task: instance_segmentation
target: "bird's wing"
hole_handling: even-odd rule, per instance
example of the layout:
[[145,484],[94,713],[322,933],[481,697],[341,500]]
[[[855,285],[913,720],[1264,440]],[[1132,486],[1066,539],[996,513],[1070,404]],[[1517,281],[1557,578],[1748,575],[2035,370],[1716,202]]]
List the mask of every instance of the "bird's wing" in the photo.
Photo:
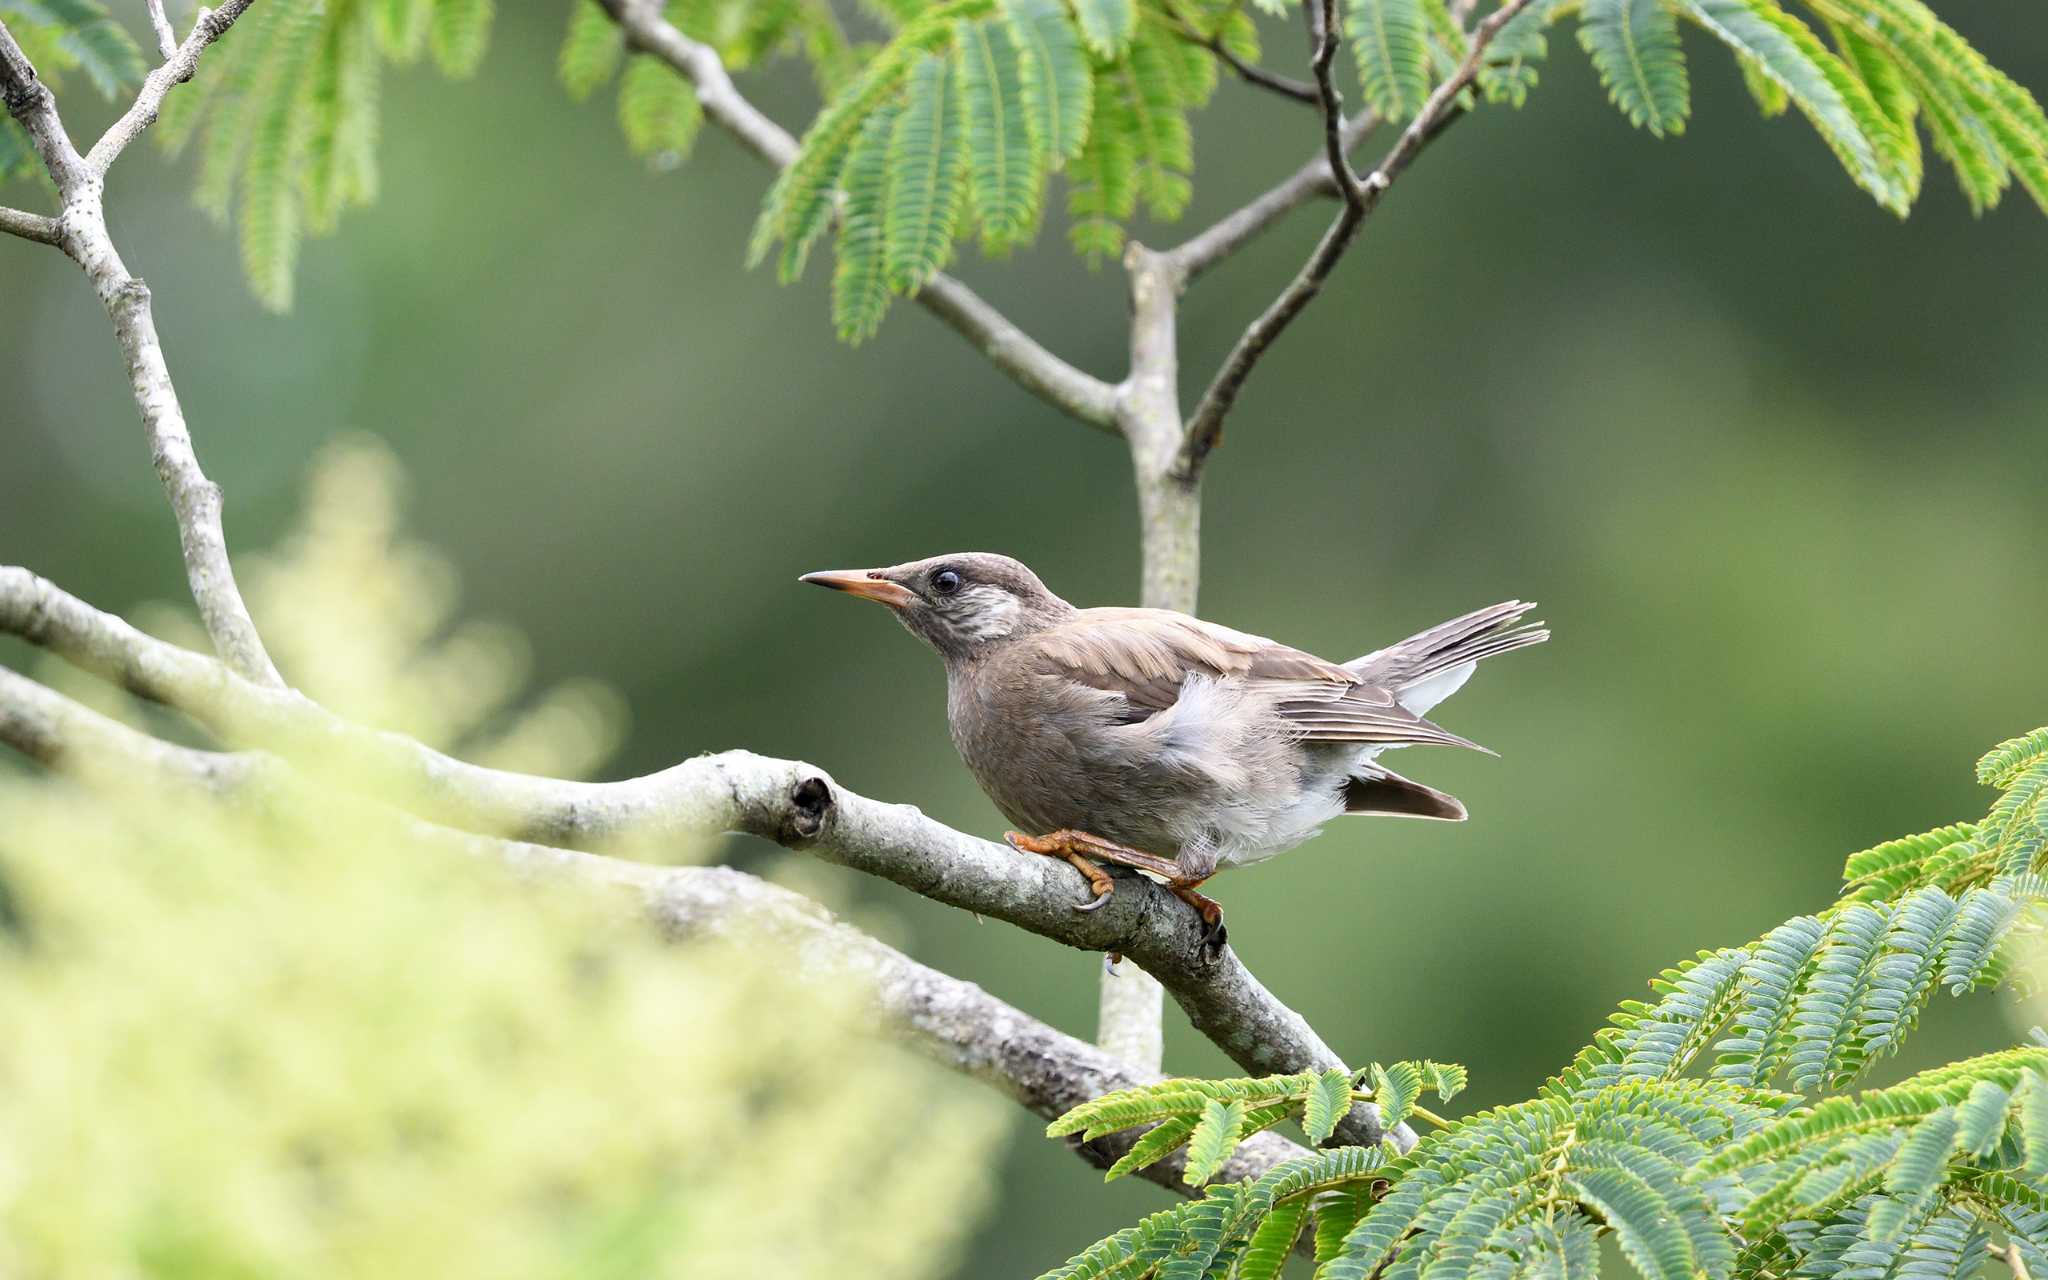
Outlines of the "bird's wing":
[[1273,696],[1276,712],[1297,726],[1306,740],[1361,743],[1473,745],[1401,707],[1391,689],[1365,682],[1357,673],[1290,646],[1170,611],[1108,608],[1080,611],[1072,620],[1032,638],[1041,663],[1057,676],[1122,696],[1133,721],[1143,720],[1174,705],[1189,676],[1245,680],[1265,685]]

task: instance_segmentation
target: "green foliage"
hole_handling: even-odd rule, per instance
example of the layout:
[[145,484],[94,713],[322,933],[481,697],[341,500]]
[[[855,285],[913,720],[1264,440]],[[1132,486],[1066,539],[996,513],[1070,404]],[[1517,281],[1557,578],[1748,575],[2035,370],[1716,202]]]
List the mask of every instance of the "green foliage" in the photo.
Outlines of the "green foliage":
[[1418,111],[1432,88],[1430,62],[1422,0],[1350,0],[1347,27],[1366,102],[1391,121],[1404,122]]
[[1658,136],[1681,133],[1689,110],[1689,82],[1675,18],[1662,0],[1585,0],[1578,35],[1617,108],[1634,124]]
[[[1006,1102],[873,1036],[870,992],[800,980],[760,949],[675,944],[639,922],[639,899],[511,873],[346,799],[351,785],[266,789],[260,803],[224,802],[188,787],[160,792],[148,770],[103,774],[81,755],[75,776],[0,777],[0,870],[16,912],[0,934],[0,1270],[18,1276],[179,1278],[488,1276],[508,1280],[723,1276],[938,1276],[982,1203]],[[577,685],[525,700],[518,643],[501,628],[453,624],[448,566],[397,534],[393,464],[381,449],[336,449],[317,468],[305,527],[246,579],[296,685],[351,713],[521,768],[581,777],[602,764],[618,737],[617,698]],[[109,713],[140,715],[124,698]]]
[[672,167],[688,155],[702,123],[702,110],[693,88],[655,59],[641,54],[631,59],[622,78],[617,103],[621,127],[634,154],[651,158],[659,167]]
[[[1211,1188],[1200,1212],[1184,1206],[1101,1242],[1050,1275],[1166,1276],[1183,1260],[1214,1276],[1271,1277],[1312,1220],[1317,1280],[1569,1280],[1596,1275],[1602,1234],[1648,1280],[1958,1280],[1975,1272],[1993,1236],[2007,1237],[2030,1263],[2048,1243],[2048,1046],[2009,1049],[1922,1072],[1888,1088],[1807,1098],[1768,1087],[1781,1072],[1800,1091],[1839,1090],[1901,1044],[1937,983],[1959,992],[1998,981],[2016,940],[2036,933],[2047,899],[2039,796],[2048,788],[2048,733],[2035,733],[1987,754],[1978,775],[2003,791],[1987,818],[1884,844],[1847,860],[1845,897],[1822,913],[1790,920],[1748,946],[1702,953],[1651,982],[1653,1001],[1626,1001],[1585,1050],[1534,1099],[1445,1123],[1400,1156],[1345,1147],[1280,1166],[1254,1182]],[[1099,1134],[1153,1124],[1118,1174],[1203,1135],[1201,1170],[1222,1167],[1215,1140],[1232,1116],[1298,1115],[1312,1142],[1328,1136],[1332,1110],[1367,1081],[1390,1121],[1405,1114],[1426,1083],[1445,1097],[1463,1086],[1462,1070],[1401,1062],[1364,1071],[1218,1081],[1177,1080],[1092,1101],[1053,1124],[1048,1132]],[[1300,1193],[1288,1179],[1351,1152],[1364,1161],[1355,1172],[1312,1179]]]
[[474,70],[485,48],[491,13],[489,0],[331,0],[323,5],[254,5],[207,54],[194,81],[169,94],[155,136],[173,154],[199,139],[198,203],[218,220],[236,222],[245,274],[257,298],[274,311],[289,307],[301,237],[333,231],[343,210],[372,201],[378,188],[375,158],[383,60],[408,61],[430,47],[443,70],[457,76]]

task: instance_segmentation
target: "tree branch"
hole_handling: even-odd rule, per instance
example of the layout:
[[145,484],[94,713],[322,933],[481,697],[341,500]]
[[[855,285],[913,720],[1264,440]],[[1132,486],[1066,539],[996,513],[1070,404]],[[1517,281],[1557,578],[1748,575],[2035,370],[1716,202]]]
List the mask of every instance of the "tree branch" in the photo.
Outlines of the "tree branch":
[[163,0],[146,0],[148,13],[158,44],[160,54],[167,62],[176,54],[178,41],[164,9]]
[[[1105,1093],[1158,1079],[1031,1017],[968,982],[932,969],[843,923],[803,896],[727,867],[657,867],[533,844],[467,834],[366,806],[349,816],[377,834],[499,861],[532,878],[565,881],[585,889],[624,888],[636,895],[649,918],[672,937],[738,936],[757,943],[765,935],[807,975],[854,974],[867,981],[884,1027],[932,1059],[994,1087],[1046,1120]],[[216,753],[165,743],[95,712],[7,668],[0,668],[0,740],[55,771],[191,785],[226,801],[270,805],[304,786],[281,760],[258,752]],[[1308,1154],[1306,1148],[1268,1132],[1246,1143],[1219,1177],[1230,1180],[1257,1176],[1280,1162]],[[1113,1140],[1068,1144],[1091,1163],[1105,1168],[1128,1150],[1135,1137],[1117,1134]],[[1186,1195],[1193,1192],[1179,1180],[1184,1161],[1178,1158],[1143,1170],[1141,1175]]]
[[[966,339],[987,359],[1026,390],[1078,420],[1104,430],[1115,431],[1117,388],[1076,368],[1042,346],[957,278],[937,272],[914,298]],[[772,167],[785,169],[797,154],[797,139],[750,103],[738,90],[714,49],[687,36],[665,18],[658,0],[599,0],[635,47],[664,61],[691,82],[706,115]]]
[[[1336,95],[1329,83],[1327,60],[1318,52],[1323,65],[1318,77],[1325,104],[1326,162],[1332,164],[1347,203],[1294,279],[1239,338],[1190,416],[1176,470],[1188,476],[1196,475],[1221,438],[1222,424],[1256,362],[1317,293],[1383,195],[1417,155],[1459,111],[1455,101],[1479,73],[1485,50],[1501,27],[1523,9],[1530,0],[1507,0],[1475,30],[1467,55],[1453,74],[1440,83],[1377,167],[1361,182],[1346,177]],[[1333,37],[1326,24],[1322,47],[1327,50]]]
[[[1185,285],[1232,254],[1287,213],[1319,195],[1338,195],[1338,186],[1324,153],[1320,152],[1283,181],[1163,255],[1177,268]],[[1346,152],[1353,149],[1382,122],[1376,112],[1369,110],[1343,123],[1340,132]]]
[[0,231],[39,243],[61,247],[62,241],[60,224],[56,218],[6,207],[0,207]]
[[166,62],[148,74],[134,103],[96,142],[85,160],[95,173],[103,177],[122,151],[157,119],[164,99],[174,85],[191,80],[202,53],[241,16],[254,0],[226,0],[216,9],[204,10],[183,44],[175,44],[167,21],[162,17],[161,0],[151,0],[153,21],[157,23],[159,42],[165,45]]
[[121,346],[155,466],[176,517],[188,582],[204,625],[222,659],[248,679],[279,688],[283,683],[263,646],[234,579],[221,522],[221,492],[202,471],[161,349],[146,285],[128,272],[108,231],[103,207],[104,167],[149,122],[181,66],[186,77],[205,47],[244,10],[252,0],[231,0],[197,25],[173,61],[151,74],[135,104],[93,149],[94,160],[79,156],[63,128],[53,97],[4,25],[0,22],[0,92],[10,113],[26,127],[62,201],[55,243],[85,271],[109,316]]
[[[489,769],[453,759],[401,735],[353,725],[296,692],[256,686],[209,658],[142,634],[121,619],[94,609],[25,569],[0,566],[0,633],[12,633],[140,696],[185,712],[230,745],[267,750],[316,775],[444,825],[582,849],[642,845],[718,832],[748,833],[893,882],[942,903],[1004,921],[1081,950],[1120,952],[1163,983],[1199,1030],[1249,1073],[1260,1074],[1345,1066],[1304,1020],[1265,989],[1228,948],[1213,962],[1203,950],[1203,924],[1192,910],[1142,877],[1126,880],[1103,910],[1074,911],[1087,889],[1074,869],[953,830],[906,806],[873,801],[840,787],[816,766],[737,751],[697,758],[640,778],[600,783],[550,779]],[[1360,1108],[1340,1131],[1346,1141],[1367,1145],[1379,1140],[1377,1117]]]

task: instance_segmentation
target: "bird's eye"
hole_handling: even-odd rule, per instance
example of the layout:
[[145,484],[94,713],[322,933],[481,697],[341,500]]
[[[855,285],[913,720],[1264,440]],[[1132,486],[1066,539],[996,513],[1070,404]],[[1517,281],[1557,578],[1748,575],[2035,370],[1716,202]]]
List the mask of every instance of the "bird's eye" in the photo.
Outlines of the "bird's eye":
[[957,572],[950,569],[942,569],[933,575],[931,582],[933,590],[941,595],[951,595],[958,591],[962,584],[961,576]]

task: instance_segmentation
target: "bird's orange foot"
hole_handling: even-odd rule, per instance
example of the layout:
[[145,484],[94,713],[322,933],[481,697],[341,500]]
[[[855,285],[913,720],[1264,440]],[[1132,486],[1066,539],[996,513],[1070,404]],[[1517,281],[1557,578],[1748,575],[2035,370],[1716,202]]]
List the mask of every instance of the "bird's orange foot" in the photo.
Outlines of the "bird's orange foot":
[[1068,862],[1087,880],[1091,891],[1090,898],[1074,906],[1077,911],[1094,911],[1107,903],[1114,890],[1114,880],[1106,871],[1070,845],[1063,837],[1073,833],[1060,832],[1044,837],[1031,837],[1015,831],[1005,832],[1004,841],[1020,851],[1056,858]]
[[1185,875],[1177,861],[1121,845],[1084,831],[1065,829],[1042,836],[1029,836],[1013,831],[1005,833],[1005,841],[1018,850],[1066,860],[1087,878],[1093,892],[1090,900],[1077,906],[1076,910],[1096,910],[1114,893],[1114,882],[1095,860],[1131,867],[1157,877],[1167,889],[1196,910],[1204,925],[1202,944],[1204,956],[1212,962],[1220,955],[1227,939],[1221,904],[1197,891],[1206,878],[1195,879]]
[[1227,942],[1227,930],[1221,903],[1197,891],[1202,881],[1168,883],[1169,890],[1197,911],[1205,927],[1202,936],[1202,948],[1205,959],[1212,963],[1219,958]]

